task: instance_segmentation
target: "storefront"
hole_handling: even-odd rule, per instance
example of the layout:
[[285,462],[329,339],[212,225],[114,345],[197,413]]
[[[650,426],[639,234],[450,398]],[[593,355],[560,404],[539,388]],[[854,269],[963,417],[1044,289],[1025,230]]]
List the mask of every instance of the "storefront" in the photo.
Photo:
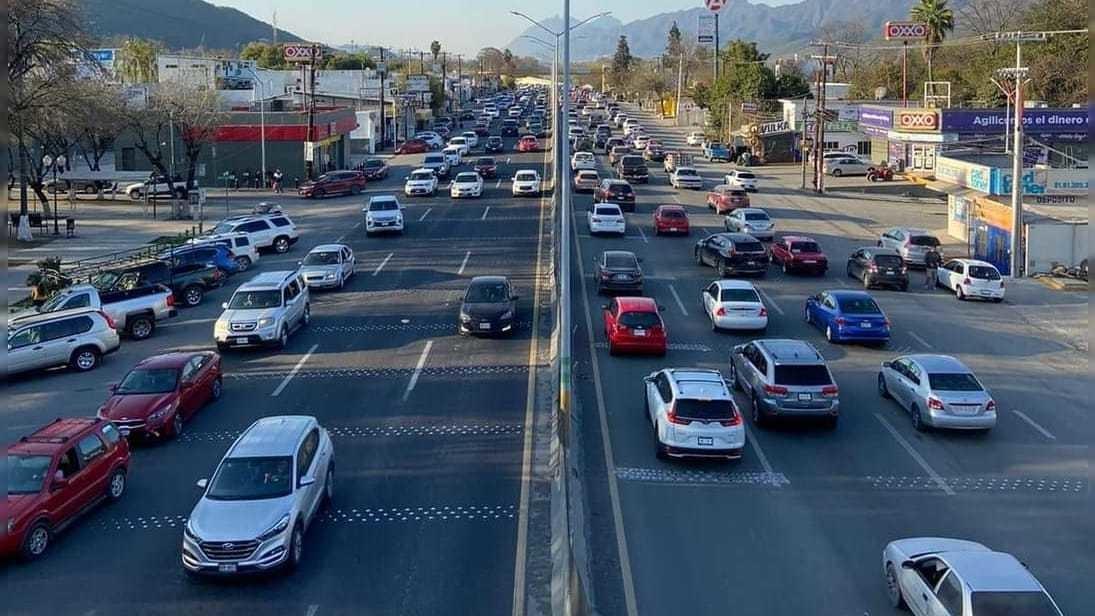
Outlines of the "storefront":
[[886,135],[890,143],[891,164],[896,162],[901,169],[922,177],[934,177],[939,147],[945,143],[957,141],[958,135],[941,131],[941,110],[930,108],[898,108],[893,111],[892,121],[893,127]]

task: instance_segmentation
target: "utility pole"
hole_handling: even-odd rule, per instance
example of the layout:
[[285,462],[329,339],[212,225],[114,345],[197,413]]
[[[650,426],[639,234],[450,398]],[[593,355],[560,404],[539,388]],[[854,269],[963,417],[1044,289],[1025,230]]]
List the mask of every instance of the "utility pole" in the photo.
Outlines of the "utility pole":
[[426,73],[424,66],[424,56],[425,52],[423,51],[419,51],[420,67],[420,74],[425,75]]
[[818,101],[815,112],[815,138],[812,150],[814,155],[815,190],[819,193],[824,193],[824,171],[823,152],[825,132],[824,125],[826,120],[827,80],[828,67],[836,58],[828,55],[828,45],[824,44],[822,56],[812,56],[819,61],[819,72],[817,76],[817,93]]
[[681,126],[680,113],[680,102],[683,92],[683,62],[684,54],[683,47],[681,47],[679,58],[677,89],[674,112],[676,125]]
[[382,46],[380,49],[380,66],[378,71],[380,83],[380,90],[379,97],[380,111],[379,116],[380,120],[381,150],[386,144],[386,120],[385,97],[385,80],[387,69],[385,61],[385,51]]
[[720,44],[719,39],[719,14],[717,10],[714,14],[714,60],[713,64],[714,74],[712,83],[718,79],[719,75],[719,48]]
[[902,44],[902,93],[903,107],[908,107],[907,86],[907,75],[908,53],[908,41],[903,39]]
[[307,141],[311,150],[311,156],[312,160],[306,160],[306,177],[311,180],[314,176],[315,164],[314,159],[316,155],[314,143],[315,139],[315,82],[316,64],[320,50],[319,45],[312,44],[310,59],[307,65],[308,74],[307,79],[308,100],[307,105],[308,112],[307,117],[308,122],[307,127]]
[[446,98],[445,104],[447,109],[451,112],[452,106],[451,98],[448,94],[447,73],[447,50],[442,53],[442,91]]

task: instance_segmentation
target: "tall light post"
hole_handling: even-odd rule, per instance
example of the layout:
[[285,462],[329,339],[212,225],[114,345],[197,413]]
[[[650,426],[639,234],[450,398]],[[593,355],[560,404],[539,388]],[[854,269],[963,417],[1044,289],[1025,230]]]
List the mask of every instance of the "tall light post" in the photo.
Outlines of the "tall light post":
[[53,186],[52,185],[53,201],[54,235],[59,235],[58,214],[58,204],[57,200],[58,186],[57,180],[58,168],[63,168],[67,161],[65,155],[59,155],[55,157],[45,154],[42,160],[44,168],[52,170]]
[[256,84],[260,89],[260,98],[258,98],[260,117],[260,124],[261,172],[260,187],[265,189],[267,173],[266,148],[265,127],[265,86],[253,68],[246,67],[253,77],[252,84],[252,99],[255,100],[255,90]]

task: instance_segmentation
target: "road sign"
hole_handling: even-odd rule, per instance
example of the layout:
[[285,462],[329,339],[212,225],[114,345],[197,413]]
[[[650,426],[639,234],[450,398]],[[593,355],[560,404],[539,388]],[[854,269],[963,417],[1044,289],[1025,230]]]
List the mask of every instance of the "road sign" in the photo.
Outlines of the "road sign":
[[429,77],[426,75],[408,75],[406,79],[406,90],[409,92],[425,92],[429,91]]
[[284,48],[284,57],[286,61],[295,62],[310,62],[322,58],[323,53],[321,47],[317,45],[303,44],[287,44]]
[[928,28],[926,24],[918,22],[894,21],[889,21],[884,23],[884,38],[887,40],[900,40],[904,41],[913,40],[922,40],[927,38],[928,34]]
[[715,35],[714,15],[699,15],[697,42],[700,44],[713,44]]
[[705,4],[708,9],[709,10],[714,13],[720,11],[724,7],[728,0],[705,0]]

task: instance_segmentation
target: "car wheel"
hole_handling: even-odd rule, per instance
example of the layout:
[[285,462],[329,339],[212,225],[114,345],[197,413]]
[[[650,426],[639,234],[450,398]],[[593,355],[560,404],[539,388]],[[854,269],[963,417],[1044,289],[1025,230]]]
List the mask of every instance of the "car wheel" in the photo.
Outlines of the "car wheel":
[[288,341],[288,327],[283,325],[277,341],[278,347],[280,349],[286,348]]
[[303,548],[303,531],[300,524],[296,524],[293,529],[290,541],[289,554],[285,564],[289,570],[295,570],[300,564],[302,560]]
[[841,177],[842,175],[842,170],[838,168],[832,170],[831,175],[834,177]]
[[282,236],[275,239],[273,243],[273,248],[277,253],[282,254],[288,252],[291,245],[289,239],[286,237]]
[[927,426],[923,419],[921,412],[918,406],[914,404],[910,409],[911,418],[914,429],[919,432],[924,432],[927,430]]
[[887,588],[887,592],[891,606],[895,608],[902,609],[906,609],[906,603],[903,596],[895,569],[892,563],[887,563],[885,572]]
[[668,451],[665,445],[659,439],[656,422],[653,426],[653,436],[655,443],[655,450],[656,458],[660,460],[668,460],[669,458]]
[[878,392],[881,397],[885,399],[890,399],[891,395],[887,387],[883,374],[879,373],[877,380]]
[[733,363],[733,360],[731,359],[728,370],[728,376],[729,384],[732,390],[738,391],[742,391],[741,386],[737,379],[736,374],[736,369]]
[[204,290],[199,285],[193,285],[184,289],[183,296],[184,304],[189,307],[194,307],[200,304],[204,297]]
[[870,277],[870,276],[865,274],[862,281],[864,288],[869,290],[870,289],[872,285],[872,281]]
[[301,321],[302,326],[307,325],[310,321],[310,304],[305,304],[304,311],[302,316]]
[[963,301],[967,298],[960,284],[956,286],[955,290],[956,296],[956,300]]
[[184,422],[180,412],[176,411],[172,419],[171,438],[177,438],[184,432]]
[[720,259],[718,263],[718,270],[719,276],[724,278],[729,276],[729,270],[726,263],[724,259]]
[[136,316],[130,319],[127,325],[127,332],[132,339],[137,340],[143,340],[148,338],[153,334],[155,326],[154,319],[146,315]]
[[218,377],[214,382],[212,386],[210,396],[211,400],[215,401],[220,399],[223,393],[223,381],[221,377]]
[[39,558],[44,554],[48,547],[52,538],[52,534],[46,521],[40,521],[36,523],[27,531],[20,549],[21,555],[25,560],[33,560]]
[[826,326],[825,334],[827,341],[831,343],[835,343],[838,341],[838,337],[836,335],[833,331],[831,326]]
[[1003,300],[1004,299],[999,297],[995,297],[990,300],[994,303],[1001,303]]
[[74,369],[80,372],[86,372],[91,370],[98,366],[100,359],[100,353],[95,347],[83,347],[76,350],[70,359],[70,366]]
[[807,305],[804,309],[803,318],[804,316],[804,322],[808,324],[812,324],[812,318],[808,307]]
[[119,501],[125,492],[127,487],[127,475],[125,469],[119,468],[112,473],[108,481],[107,496],[111,501]]
[[322,199],[325,195],[325,191],[321,189],[316,189],[312,194],[313,198],[318,199]]
[[248,270],[252,263],[250,258],[246,256],[238,256],[236,260],[238,271],[242,272]]
[[695,251],[694,249],[694,256],[696,264],[701,266],[704,265],[703,260],[701,254],[697,248]]

